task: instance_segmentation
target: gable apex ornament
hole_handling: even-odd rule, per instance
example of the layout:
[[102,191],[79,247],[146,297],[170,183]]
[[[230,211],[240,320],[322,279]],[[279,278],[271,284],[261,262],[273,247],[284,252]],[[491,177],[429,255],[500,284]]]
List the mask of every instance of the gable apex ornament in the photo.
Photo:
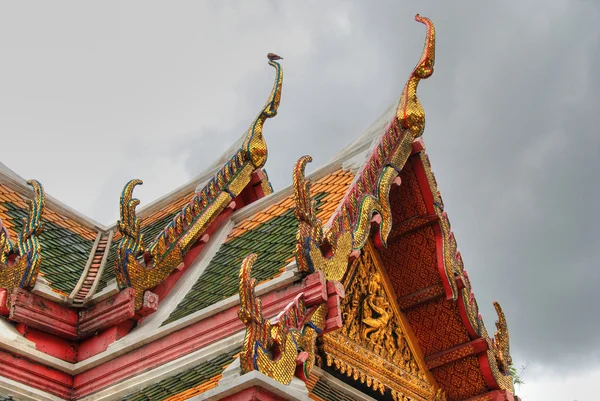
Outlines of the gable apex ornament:
[[[413,142],[422,135],[425,125],[425,115],[424,110],[417,96],[417,88],[420,80],[426,79],[432,75],[435,58],[435,28],[430,20],[417,14],[415,19],[427,26],[425,45],[420,59],[403,88],[395,116],[388,126],[379,143],[367,160],[329,222],[324,227],[316,215],[315,207],[310,198],[310,182],[306,179],[304,170],[307,163],[313,160],[310,156],[304,156],[298,160],[294,168],[293,186],[296,205],[295,212],[299,226],[297,234],[295,257],[299,270],[306,273],[316,270],[324,271],[328,279],[340,281],[346,272],[350,255],[358,256],[371,235],[371,230],[375,215],[379,215],[378,234],[381,243],[385,245],[391,231],[392,217],[389,195],[392,186],[401,184],[400,173],[412,151]],[[323,253],[322,249],[327,249],[327,256]]]
[[189,249],[202,238],[207,229],[227,207],[234,205],[233,201],[244,189],[250,183],[253,173],[264,166],[267,156],[267,147],[262,132],[265,121],[277,115],[277,111],[280,103],[283,78],[283,71],[276,58],[270,55],[268,64],[275,68],[276,72],[273,87],[265,105],[249,127],[242,145],[231,158],[204,187],[193,196],[189,203],[184,206],[152,241],[146,245],[141,230],[141,220],[137,217],[136,208],[141,202],[133,197],[133,189],[143,181],[137,179],[130,180],[123,189],[120,200],[120,219],[116,227],[122,236],[119,244],[115,266],[118,286],[122,289],[129,288],[135,289],[135,309],[139,311],[142,306],[145,292],[159,285],[177,268],[183,263],[184,256]]

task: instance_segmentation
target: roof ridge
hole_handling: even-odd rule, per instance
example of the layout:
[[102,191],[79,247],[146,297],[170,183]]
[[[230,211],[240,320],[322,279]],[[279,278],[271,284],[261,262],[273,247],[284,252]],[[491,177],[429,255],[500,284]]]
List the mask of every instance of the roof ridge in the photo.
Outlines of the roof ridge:
[[[63,215],[91,229],[101,232],[107,231],[108,227],[104,225],[76,210],[55,198],[45,193],[45,200],[47,207],[53,211]],[[26,180],[8,167],[4,163],[0,162],[0,182],[7,184],[13,190],[27,198],[31,197],[32,192],[31,188],[27,185]]]
[[337,153],[331,160],[347,159],[351,158],[357,154],[369,149],[372,147],[374,141],[383,135],[386,127],[390,122],[395,114],[399,103],[399,99],[397,99],[387,107],[385,111],[378,116],[364,131],[361,135]]
[[[189,192],[195,192],[217,174],[222,167],[221,163],[217,166],[216,162],[187,182],[143,206],[141,206],[137,212],[138,217],[147,217],[160,210],[164,207],[171,203],[174,199],[184,195]],[[226,160],[228,160],[235,154],[235,150],[232,154],[232,149],[229,149],[218,158],[219,161],[225,158],[227,154]],[[106,228],[108,230],[113,230],[117,228],[118,219],[115,221],[110,223]],[[242,138],[246,135],[244,134]]]
[[[136,290],[135,300],[136,310],[141,309],[144,291],[152,288],[163,281],[182,261],[185,254],[228,207],[233,209],[235,205],[234,201],[252,181],[254,174],[264,166],[268,155],[267,146],[262,133],[265,120],[275,117],[280,103],[283,78],[281,65],[269,57],[269,65],[275,68],[275,77],[272,90],[266,103],[248,129],[241,144],[234,153],[199,190],[195,191],[189,202],[183,205],[180,210],[150,242],[145,242],[141,227],[141,221],[136,212],[136,207],[141,202],[133,197],[134,187],[143,183],[138,179],[131,180],[125,185],[120,198],[120,217],[117,227],[122,236],[117,252],[117,281],[120,288],[131,287]],[[143,254],[146,259],[142,264],[137,258]]]
[[[293,183],[277,191],[272,193],[233,213],[231,217],[236,224],[245,219],[266,208],[279,202],[285,198],[293,195],[294,191]],[[344,169],[343,164],[343,160],[334,160],[317,169],[307,176],[307,178],[316,181],[340,169]]]

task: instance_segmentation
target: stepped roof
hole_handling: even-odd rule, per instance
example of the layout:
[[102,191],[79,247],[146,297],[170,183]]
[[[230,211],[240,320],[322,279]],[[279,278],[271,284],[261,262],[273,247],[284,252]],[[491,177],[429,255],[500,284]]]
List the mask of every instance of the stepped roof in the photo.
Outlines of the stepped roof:
[[[120,197],[121,219],[108,227],[97,223],[42,192],[35,182],[27,182],[5,166],[0,164],[0,373],[13,381],[0,382],[0,399],[31,399],[16,382],[41,377],[29,385],[39,399],[78,399],[94,393],[99,400],[120,397],[127,400],[186,399],[215,387],[222,373],[240,351],[243,326],[238,318],[241,261],[253,252],[259,255],[252,274],[258,281],[257,293],[264,296],[265,315],[274,316],[301,287],[309,265],[298,252],[303,223],[323,222],[320,253],[329,247],[333,257],[348,242],[348,255],[343,264],[369,252],[380,254],[379,266],[392,294],[388,294],[412,339],[411,353],[418,356],[420,369],[427,370],[427,380],[444,390],[449,401],[482,397],[493,391],[514,390],[503,359],[508,357],[505,320],[499,308],[499,335],[493,340],[488,334],[479,313],[423,143],[424,113],[416,96],[416,84],[433,73],[432,43],[426,41],[426,50],[401,96],[366,131],[323,166],[304,178],[303,168],[294,172],[294,185],[274,193],[264,167],[268,156],[262,132],[266,120],[276,115],[281,96],[283,76],[279,62],[268,61],[275,70],[275,83],[266,104],[245,134],[212,165],[188,183],[139,210],[133,191],[139,180],[127,182]],[[306,382],[315,400],[354,399],[337,383],[333,366],[328,372],[320,370]],[[48,335],[61,346],[35,347]],[[55,314],[54,320],[31,316],[43,309]],[[301,205],[302,197],[314,202],[314,216],[309,205]],[[312,196],[300,193],[308,180]],[[32,299],[45,307],[31,306]],[[429,39],[433,36],[432,26],[428,26]],[[78,350],[70,355],[64,347]]]

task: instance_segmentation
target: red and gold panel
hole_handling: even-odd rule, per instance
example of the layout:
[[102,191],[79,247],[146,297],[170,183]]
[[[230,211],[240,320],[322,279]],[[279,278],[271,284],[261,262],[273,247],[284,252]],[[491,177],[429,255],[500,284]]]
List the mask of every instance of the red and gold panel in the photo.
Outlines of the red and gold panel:
[[386,267],[396,294],[399,298],[433,285],[441,283],[441,279],[437,269],[436,244],[436,240],[434,231],[431,225],[407,234],[400,239],[391,243],[385,248],[380,251],[381,257]]
[[392,213],[393,227],[390,236],[393,238],[401,223],[416,217],[428,214],[427,208],[422,196],[418,181],[412,164],[410,160],[404,166],[401,175],[401,186],[395,187],[391,190],[389,195]]
[[446,390],[447,401],[457,401],[466,399],[483,393],[488,391],[480,369],[479,363],[476,356],[470,356],[456,361],[455,361],[432,370],[437,382]]
[[430,400],[437,399],[437,387],[432,377],[426,369],[418,345],[414,344],[412,333],[407,330],[404,317],[395,302],[395,298],[377,252],[372,244],[368,242],[361,257],[353,262],[343,281],[346,296],[342,302],[343,328],[324,336],[322,348],[327,366],[332,369],[353,379],[382,394],[389,393],[394,400],[403,400],[407,397],[412,400]]
[[455,303],[446,300],[442,298],[425,304],[418,308],[408,311],[406,314],[412,328],[419,340],[419,343],[425,355],[431,355],[464,343],[470,341],[470,338],[467,331],[460,321],[458,309]]

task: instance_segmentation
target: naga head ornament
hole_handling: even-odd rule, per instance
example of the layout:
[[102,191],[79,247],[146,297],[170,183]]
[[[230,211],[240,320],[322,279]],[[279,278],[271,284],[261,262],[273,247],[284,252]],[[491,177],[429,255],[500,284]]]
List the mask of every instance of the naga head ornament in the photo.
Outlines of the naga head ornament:
[[321,220],[316,217],[315,202],[310,195],[310,189],[311,183],[305,178],[305,170],[306,164],[312,161],[312,156],[303,156],[295,163],[293,174],[293,181],[295,204],[295,213],[298,223],[298,229],[296,237],[296,260],[299,270],[305,273],[313,272],[314,266],[310,256],[311,243],[319,246],[323,240],[323,232]]
[[[45,205],[45,197],[42,185],[36,180],[30,180],[26,182],[33,188],[34,194],[33,200],[27,200],[28,208],[27,218],[22,220],[22,228],[17,237],[16,243],[11,242],[8,231],[0,221],[0,288],[7,288],[11,293],[13,288],[34,288],[42,261],[41,248],[38,238],[43,230],[43,225],[42,218]],[[9,264],[11,255],[15,257],[13,262]]]
[[512,364],[512,358],[510,354],[509,335],[508,327],[504,313],[499,303],[495,301],[493,302],[494,307],[498,316],[498,320],[496,323],[497,331],[494,336],[494,353],[499,370],[505,375],[509,373],[509,368]]
[[141,220],[136,216],[136,208],[140,203],[139,199],[133,198],[133,191],[136,186],[143,184],[143,181],[138,179],[132,179],[124,186],[120,199],[120,219],[118,223],[118,228],[124,237],[128,238],[130,242],[128,245],[137,244],[134,248],[136,255],[143,250],[143,235],[141,234],[140,227]]
[[136,179],[131,179],[124,187],[120,199],[120,219],[117,224],[117,228],[122,235],[118,248],[116,267],[116,276],[121,289],[132,285],[127,267],[127,263],[131,256],[134,259],[144,252],[143,236],[140,229],[140,220],[136,214],[136,208],[140,201],[133,197],[133,191],[136,186],[143,184],[142,180]]
[[246,327],[245,337],[240,355],[240,367],[243,374],[256,370],[286,385],[290,383],[294,375],[303,380],[307,379],[314,364],[316,352],[315,344],[317,336],[321,334],[325,328],[327,308],[325,304],[306,307],[304,300],[304,293],[299,294],[272,322],[263,316],[261,299],[257,297],[255,293],[256,281],[251,274],[252,265],[257,261],[257,254],[250,254],[243,260],[239,275],[239,285],[240,307],[237,315]]
[[331,255],[325,256],[320,247],[326,244],[321,220],[317,216],[315,201],[310,197],[310,181],[305,178],[305,165],[313,160],[310,156],[303,156],[295,163],[293,174],[293,180],[295,204],[295,215],[298,221],[298,229],[296,237],[296,247],[295,256],[298,269],[304,273],[310,273],[316,270],[320,270],[324,272],[326,278],[330,280],[340,280],[345,272],[352,249],[352,233],[347,230],[327,243],[331,248]]

